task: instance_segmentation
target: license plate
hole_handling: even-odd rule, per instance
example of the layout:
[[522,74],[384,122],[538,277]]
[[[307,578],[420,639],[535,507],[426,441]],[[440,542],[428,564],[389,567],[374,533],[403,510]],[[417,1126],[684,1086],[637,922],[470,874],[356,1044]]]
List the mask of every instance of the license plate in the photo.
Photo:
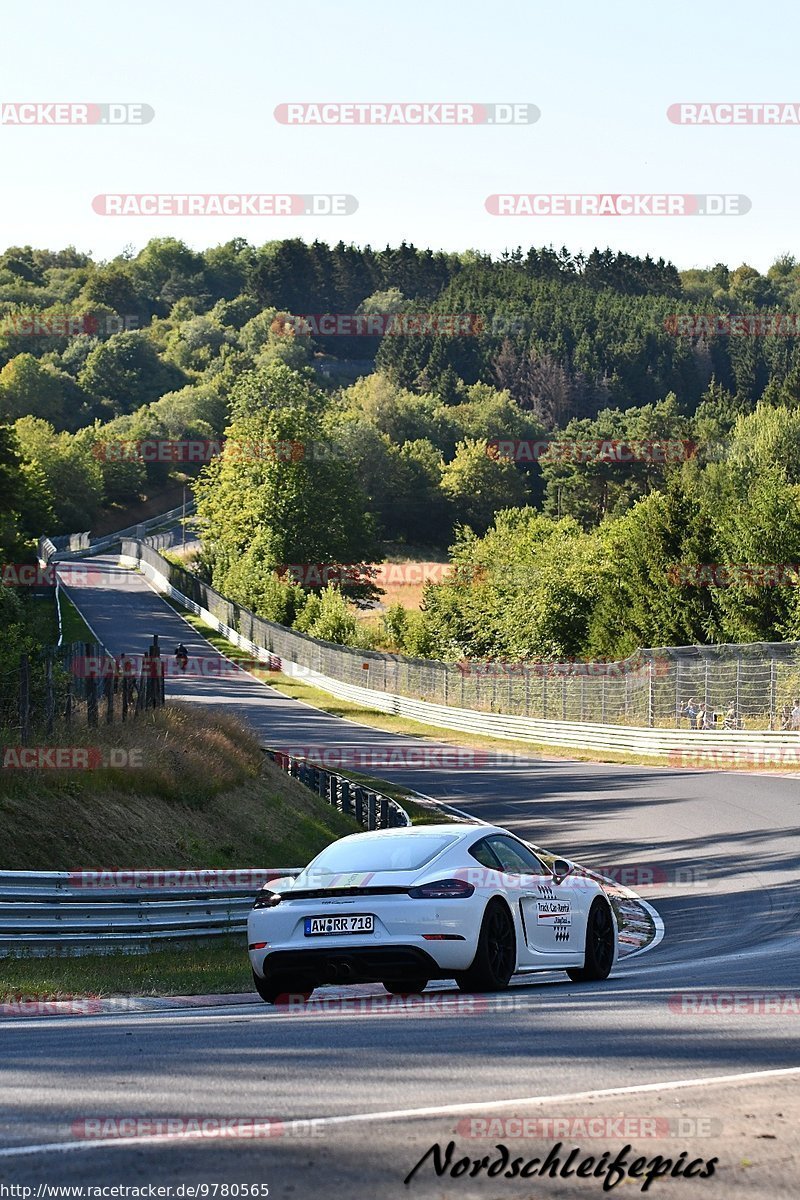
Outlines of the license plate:
[[351,914],[342,916],[314,916],[305,918],[304,925],[305,937],[315,936],[372,933],[374,929],[374,915]]

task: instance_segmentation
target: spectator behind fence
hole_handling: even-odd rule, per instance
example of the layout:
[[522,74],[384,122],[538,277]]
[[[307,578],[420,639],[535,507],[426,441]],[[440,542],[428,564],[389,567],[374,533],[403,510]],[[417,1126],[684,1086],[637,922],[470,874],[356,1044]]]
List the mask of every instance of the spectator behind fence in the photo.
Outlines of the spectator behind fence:
[[792,710],[788,704],[783,704],[780,715],[780,726],[781,730],[788,730],[791,728],[792,720]]
[[742,723],[741,718],[737,710],[734,702],[730,702],[724,717],[723,726],[726,729],[738,729],[742,727]]
[[800,729],[800,698],[795,698],[791,712],[791,729],[796,730]]
[[697,715],[698,711],[696,698],[691,697],[684,705],[680,711],[680,716],[686,717],[690,728],[695,728]]

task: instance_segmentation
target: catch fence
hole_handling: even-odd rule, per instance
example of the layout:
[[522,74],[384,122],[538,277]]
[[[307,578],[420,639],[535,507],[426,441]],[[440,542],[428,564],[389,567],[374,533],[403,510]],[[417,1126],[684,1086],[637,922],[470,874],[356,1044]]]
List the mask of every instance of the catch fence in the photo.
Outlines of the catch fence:
[[759,643],[732,645],[646,648],[619,662],[540,662],[529,659],[441,662],[348,647],[325,642],[267,620],[223,596],[192,573],[164,559],[152,546],[137,540],[122,539],[122,556],[145,564],[195,604],[211,613],[223,627],[263,649],[274,670],[280,670],[282,661],[351,686],[470,711],[507,714],[550,721],[673,729],[690,727],[723,730],[787,730],[800,727],[800,643]]

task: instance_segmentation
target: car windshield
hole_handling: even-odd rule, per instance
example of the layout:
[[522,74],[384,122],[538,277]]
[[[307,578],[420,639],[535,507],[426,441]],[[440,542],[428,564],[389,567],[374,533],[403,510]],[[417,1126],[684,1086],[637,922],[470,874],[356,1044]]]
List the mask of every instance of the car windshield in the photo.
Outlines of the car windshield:
[[334,843],[323,851],[307,869],[316,872],[335,873],[419,870],[458,838],[445,835],[380,837],[366,834],[353,839]]

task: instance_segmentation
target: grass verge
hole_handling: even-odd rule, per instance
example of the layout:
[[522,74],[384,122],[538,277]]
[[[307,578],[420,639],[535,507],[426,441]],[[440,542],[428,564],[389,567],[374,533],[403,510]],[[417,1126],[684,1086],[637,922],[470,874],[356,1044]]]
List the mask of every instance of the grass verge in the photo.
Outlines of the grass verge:
[[69,645],[76,642],[87,643],[95,643],[95,636],[86,623],[78,610],[62,589],[59,594],[61,608],[63,643]]
[[[282,867],[302,866],[331,841],[360,829],[356,822],[333,809],[266,759],[255,735],[236,719],[221,711],[202,711],[175,704],[122,725],[75,730],[50,742],[126,752],[133,765],[82,770],[6,770],[0,773],[0,869],[61,870],[83,866],[115,868]],[[170,995],[242,992],[252,988],[244,936],[175,944],[145,955],[112,954],[42,959],[22,957],[0,959],[0,998],[121,995]]]
[[190,995],[237,993],[253,991],[252,979],[244,937],[224,936],[211,941],[170,947],[147,954],[92,955],[44,959],[28,958],[3,959],[0,983],[0,1001],[26,1000],[32,998],[51,1000],[75,997]]
[[48,740],[49,745],[87,746],[96,750],[98,761],[108,762],[112,749],[122,766],[101,766],[84,770],[25,769],[0,771],[0,869],[59,870],[81,867],[156,868],[303,865],[332,840],[360,828],[265,759],[256,736],[237,719],[219,710],[203,711],[189,706],[171,705],[124,724],[66,731]]

